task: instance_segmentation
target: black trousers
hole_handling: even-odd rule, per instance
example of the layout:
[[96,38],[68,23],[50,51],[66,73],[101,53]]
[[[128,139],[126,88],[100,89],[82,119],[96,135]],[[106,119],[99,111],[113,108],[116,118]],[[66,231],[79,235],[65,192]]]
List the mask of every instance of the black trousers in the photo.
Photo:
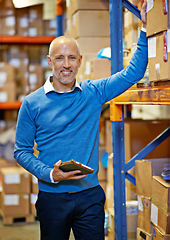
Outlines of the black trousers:
[[38,198],[37,203],[36,201],[37,216],[40,222],[41,240],[69,240],[70,231],[72,227],[72,229],[76,240],[104,240],[104,222],[105,216],[104,212],[105,194],[101,186],[97,186],[80,192],[74,193],[50,193],[39,191]]

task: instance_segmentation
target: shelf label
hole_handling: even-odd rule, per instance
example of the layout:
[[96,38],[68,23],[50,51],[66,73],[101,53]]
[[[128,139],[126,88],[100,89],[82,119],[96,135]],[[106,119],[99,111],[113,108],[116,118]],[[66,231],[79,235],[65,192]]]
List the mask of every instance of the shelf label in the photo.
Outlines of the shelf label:
[[152,58],[156,57],[156,37],[151,37],[153,38],[149,38],[148,41],[148,58]]

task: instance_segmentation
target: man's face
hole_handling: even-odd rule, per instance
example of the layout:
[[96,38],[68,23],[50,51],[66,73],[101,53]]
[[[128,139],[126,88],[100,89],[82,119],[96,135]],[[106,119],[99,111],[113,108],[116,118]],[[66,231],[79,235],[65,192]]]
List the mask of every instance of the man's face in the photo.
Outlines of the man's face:
[[81,60],[82,56],[80,56],[76,43],[73,41],[63,41],[65,42],[56,43],[53,47],[53,48],[50,58],[48,55],[48,61],[49,65],[53,72],[54,77],[58,82],[62,84],[67,85],[71,84],[75,79],[79,68],[81,64]]

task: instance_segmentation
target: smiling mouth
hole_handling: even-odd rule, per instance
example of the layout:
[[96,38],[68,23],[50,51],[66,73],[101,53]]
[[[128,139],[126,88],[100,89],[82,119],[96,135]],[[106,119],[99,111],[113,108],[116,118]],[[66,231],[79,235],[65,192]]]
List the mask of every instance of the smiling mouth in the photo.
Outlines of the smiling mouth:
[[68,70],[61,70],[61,73],[66,76],[70,75],[72,72],[72,70],[66,71]]

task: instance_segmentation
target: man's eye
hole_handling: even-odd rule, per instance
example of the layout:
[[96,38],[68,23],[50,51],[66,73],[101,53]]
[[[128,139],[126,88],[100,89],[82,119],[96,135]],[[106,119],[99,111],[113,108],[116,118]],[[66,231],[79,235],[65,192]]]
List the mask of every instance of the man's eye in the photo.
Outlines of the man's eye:
[[77,58],[74,56],[70,56],[70,58],[71,60],[75,60]]
[[64,59],[60,56],[55,58],[57,59],[55,60],[60,60]]

